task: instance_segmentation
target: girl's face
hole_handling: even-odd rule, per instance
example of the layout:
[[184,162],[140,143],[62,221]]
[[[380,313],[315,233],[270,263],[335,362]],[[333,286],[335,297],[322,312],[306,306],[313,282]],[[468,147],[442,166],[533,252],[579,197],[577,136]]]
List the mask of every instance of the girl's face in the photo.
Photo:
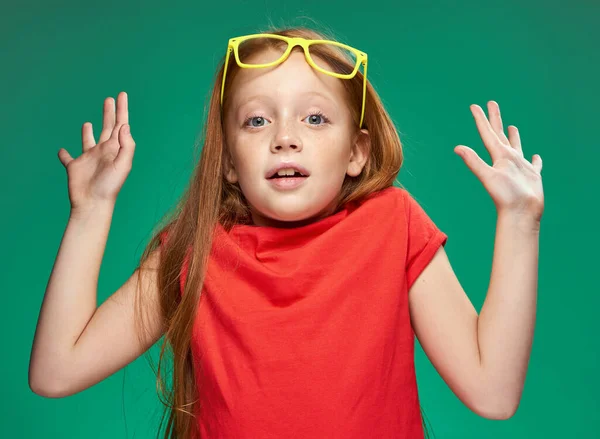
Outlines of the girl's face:
[[[318,72],[307,63],[302,51],[293,50],[286,62],[270,68],[241,69],[230,86],[232,92],[231,101],[224,118],[225,143],[231,158],[224,162],[225,176],[230,183],[238,183],[249,204],[254,224],[275,227],[294,227],[318,220],[334,212],[336,199],[346,175],[359,176],[368,158],[370,144],[368,132],[357,128],[346,103],[346,93],[340,79]],[[285,162],[294,162],[304,168],[309,175],[303,178],[297,187],[283,188],[276,184],[277,180],[269,178],[273,168]],[[264,59],[273,59],[263,52],[253,56],[260,62]]]

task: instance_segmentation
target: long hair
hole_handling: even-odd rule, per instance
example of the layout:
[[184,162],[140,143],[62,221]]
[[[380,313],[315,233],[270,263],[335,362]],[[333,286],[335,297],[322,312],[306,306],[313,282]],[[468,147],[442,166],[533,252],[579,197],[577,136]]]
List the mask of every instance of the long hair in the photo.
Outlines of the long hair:
[[[157,388],[161,402],[165,405],[161,426],[168,410],[169,414],[164,435],[165,439],[198,437],[199,394],[202,390],[197,387],[194,368],[199,368],[200,361],[193,361],[191,350],[191,336],[211,248],[214,228],[219,222],[228,231],[234,224],[252,224],[247,202],[238,184],[231,184],[225,178],[223,165],[228,153],[224,140],[220,95],[225,56],[223,56],[217,69],[207,111],[206,120],[202,133],[203,142],[200,156],[188,185],[174,209],[154,234],[141,256],[139,268],[152,252],[159,248],[161,253],[157,276],[163,322],[164,338],[160,351],[158,370],[150,363],[157,376]],[[365,199],[369,195],[393,185],[403,161],[402,146],[395,126],[371,84],[367,83],[365,110],[363,127],[369,131],[371,144],[369,156],[361,174],[355,177],[346,176],[338,198],[338,209],[348,202]],[[362,100],[363,74],[359,71],[353,79],[340,79],[345,88],[346,99],[358,133]],[[344,52],[318,45],[311,49],[311,53],[325,61],[341,74],[352,71],[353,63]],[[292,37],[336,40],[330,35],[304,27],[275,28],[271,26],[263,32]],[[233,80],[240,69],[231,58],[226,78],[223,112],[227,111]],[[162,376],[167,348],[171,350],[173,364],[170,376],[173,388],[169,391]],[[144,330],[144,311],[140,301],[142,292],[138,290],[136,298],[136,328],[141,337]],[[266,39],[258,39],[252,44],[244,45],[250,55],[269,48]],[[185,283],[180,280],[181,267],[185,263],[189,266]],[[168,235],[167,241],[161,238]]]

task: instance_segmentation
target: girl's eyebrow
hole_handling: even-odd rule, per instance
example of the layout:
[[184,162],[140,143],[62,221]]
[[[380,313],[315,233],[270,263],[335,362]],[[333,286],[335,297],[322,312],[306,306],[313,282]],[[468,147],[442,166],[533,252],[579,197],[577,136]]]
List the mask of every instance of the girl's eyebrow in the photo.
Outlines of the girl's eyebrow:
[[308,96],[314,96],[321,97],[327,100],[333,100],[331,96],[329,95],[327,95],[318,91],[308,91],[301,93],[301,95]]
[[[235,111],[237,111],[243,106],[255,100],[273,102],[273,99],[266,95],[262,94],[256,94],[245,98],[235,106]],[[337,108],[334,99],[330,96],[318,91],[306,91],[299,93],[300,96],[307,97],[316,96],[324,99],[335,107]]]
[[272,99],[265,95],[261,94],[256,94],[242,100],[235,106],[235,110],[237,111],[238,110],[243,106],[253,101],[267,101],[271,102],[273,100]]
[[333,96],[328,93],[327,94],[317,91],[307,91],[302,93],[301,94],[301,95],[309,97],[313,96],[321,98],[325,101],[326,105],[331,106],[336,113],[338,110],[338,104]]

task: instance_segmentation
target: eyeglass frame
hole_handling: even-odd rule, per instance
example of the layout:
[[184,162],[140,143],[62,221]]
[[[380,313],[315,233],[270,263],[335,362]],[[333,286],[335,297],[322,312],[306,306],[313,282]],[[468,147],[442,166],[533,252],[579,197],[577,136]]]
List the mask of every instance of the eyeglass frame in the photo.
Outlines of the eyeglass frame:
[[[358,71],[361,64],[363,65],[363,94],[360,123],[358,128],[362,128],[362,124],[364,120],[364,116],[366,96],[367,71],[368,57],[366,53],[352,47],[336,41],[326,40],[317,40],[307,39],[300,37],[288,37],[276,34],[260,33],[230,38],[228,44],[222,79],[220,102],[222,109],[225,81],[230,54],[233,52],[237,65],[242,68],[262,68],[274,66],[283,63],[288,57],[292,50],[296,45],[301,46],[304,52],[306,60],[311,67],[322,73],[341,79],[350,79],[354,77]],[[269,37],[281,40],[287,42],[287,49],[279,59],[270,63],[262,64],[245,64],[240,61],[238,49],[239,45],[245,41],[259,37]],[[325,43],[334,45],[348,50],[356,55],[356,63],[352,72],[348,74],[341,74],[328,71],[318,66],[312,59],[309,53],[309,46],[313,44],[323,44]]]

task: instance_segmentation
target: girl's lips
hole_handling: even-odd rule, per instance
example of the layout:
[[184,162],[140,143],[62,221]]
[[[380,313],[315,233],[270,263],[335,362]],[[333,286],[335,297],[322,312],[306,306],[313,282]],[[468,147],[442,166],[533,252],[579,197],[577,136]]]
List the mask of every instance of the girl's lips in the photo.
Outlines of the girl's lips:
[[285,177],[283,178],[274,178],[268,179],[269,183],[278,189],[287,190],[296,188],[304,184],[308,177]]
[[305,176],[309,176],[310,172],[303,166],[293,161],[284,161],[286,162],[281,162],[267,171],[265,175],[266,178],[272,178],[278,171],[282,169],[291,168],[295,170]]

